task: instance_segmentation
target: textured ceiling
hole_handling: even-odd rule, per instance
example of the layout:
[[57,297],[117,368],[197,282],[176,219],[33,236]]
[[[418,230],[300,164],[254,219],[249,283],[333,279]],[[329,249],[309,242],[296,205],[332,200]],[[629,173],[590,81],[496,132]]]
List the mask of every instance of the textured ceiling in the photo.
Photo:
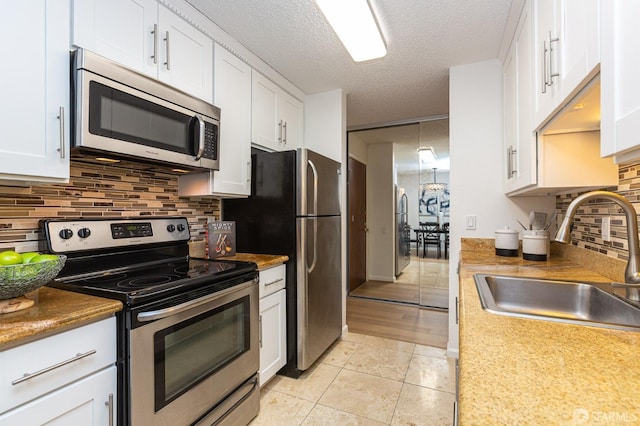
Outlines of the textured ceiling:
[[312,0],[187,0],[195,7],[233,37],[307,94],[312,94],[342,87],[347,95],[347,121],[349,127],[360,127],[448,114],[448,71],[449,67],[498,57],[500,44],[513,0],[369,0],[379,19],[389,52],[384,58],[360,63],[354,63]]

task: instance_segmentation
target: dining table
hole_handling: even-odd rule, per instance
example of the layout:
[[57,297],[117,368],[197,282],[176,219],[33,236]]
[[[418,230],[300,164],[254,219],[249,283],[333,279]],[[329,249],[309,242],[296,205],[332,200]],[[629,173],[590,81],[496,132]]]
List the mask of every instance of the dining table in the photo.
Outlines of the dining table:
[[448,257],[448,243],[447,245],[449,230],[448,226],[443,228],[439,226],[435,229],[413,228],[415,234],[416,250],[416,255],[420,256],[420,245],[422,245],[422,257],[426,259],[427,251],[427,246],[428,246],[425,242],[425,237],[428,235],[432,235],[436,234],[439,238],[438,239],[437,254],[437,258],[440,258],[441,248],[441,244],[444,244],[444,256],[446,260]]

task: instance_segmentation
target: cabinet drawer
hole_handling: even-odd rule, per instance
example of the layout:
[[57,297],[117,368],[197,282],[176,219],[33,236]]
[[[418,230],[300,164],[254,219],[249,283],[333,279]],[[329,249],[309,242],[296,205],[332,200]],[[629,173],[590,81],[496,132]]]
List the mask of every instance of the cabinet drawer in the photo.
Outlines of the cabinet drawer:
[[284,264],[266,269],[259,272],[259,297],[262,298],[279,290],[285,288],[286,281],[285,266]]
[[0,352],[0,414],[9,410],[115,363],[116,359],[116,323],[115,316],[107,319],[74,329]]

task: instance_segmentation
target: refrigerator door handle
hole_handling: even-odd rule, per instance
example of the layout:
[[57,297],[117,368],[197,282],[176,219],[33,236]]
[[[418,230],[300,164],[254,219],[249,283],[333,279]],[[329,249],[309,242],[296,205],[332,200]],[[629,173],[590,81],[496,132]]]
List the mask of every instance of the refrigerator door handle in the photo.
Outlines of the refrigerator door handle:
[[313,257],[312,261],[311,266],[307,266],[307,272],[310,273],[315,269],[317,262],[317,243],[318,237],[317,239],[318,229],[318,223],[317,218],[313,218]]
[[318,211],[318,173],[317,169],[315,165],[311,160],[307,160],[308,165],[310,166],[313,173],[313,198],[314,208],[313,212],[309,212],[309,214],[313,215],[317,215]]

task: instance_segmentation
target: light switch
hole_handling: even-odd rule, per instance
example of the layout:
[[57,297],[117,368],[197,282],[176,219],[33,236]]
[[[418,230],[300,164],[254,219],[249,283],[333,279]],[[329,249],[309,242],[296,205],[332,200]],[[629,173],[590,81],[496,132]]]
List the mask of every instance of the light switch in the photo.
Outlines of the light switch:
[[469,230],[475,230],[476,228],[476,216],[474,215],[467,215],[466,217],[465,215],[466,223],[466,229]]

